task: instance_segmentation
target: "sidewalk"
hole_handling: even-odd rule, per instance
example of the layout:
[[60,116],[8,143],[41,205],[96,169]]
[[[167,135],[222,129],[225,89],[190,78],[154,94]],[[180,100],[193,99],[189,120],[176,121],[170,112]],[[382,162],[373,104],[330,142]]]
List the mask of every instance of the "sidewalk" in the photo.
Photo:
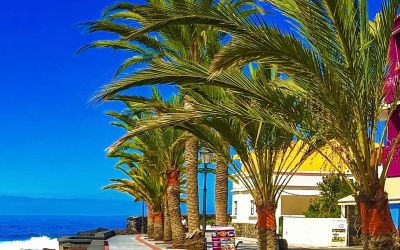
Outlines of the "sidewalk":
[[[157,241],[149,240],[146,235],[139,235],[118,235],[113,237],[109,239],[110,250],[125,250],[132,249],[139,250],[157,250],[170,249],[171,244],[166,244],[161,241]],[[257,250],[257,240],[252,238],[237,237],[237,241],[243,241],[239,246],[238,250]],[[340,248],[336,247],[328,248],[323,248],[300,246],[289,246],[289,250],[351,250],[359,250],[363,248],[359,247],[344,247]],[[210,235],[208,235],[211,239]]]
[[[237,241],[241,241],[244,242],[240,244],[238,250],[257,250],[258,248],[256,239],[240,237],[239,238],[238,236]],[[165,244],[162,242],[156,242],[152,240],[149,240],[145,237],[144,239],[147,243],[152,244],[160,248],[161,249],[169,249],[167,248],[172,246],[169,244]],[[211,233],[207,233],[207,241],[210,242],[211,242]],[[211,249],[210,246],[208,249],[212,250]]]
[[169,249],[167,248],[172,246],[169,244],[164,244],[164,242],[159,242],[147,239],[147,235],[142,235],[139,234],[135,235],[117,235],[109,239],[108,238],[109,248],[111,250],[158,250]]
[[126,250],[130,249],[141,250],[161,250],[161,248],[157,248],[151,245],[147,245],[145,241],[141,240],[141,235],[117,235],[107,240],[108,241],[110,250]]

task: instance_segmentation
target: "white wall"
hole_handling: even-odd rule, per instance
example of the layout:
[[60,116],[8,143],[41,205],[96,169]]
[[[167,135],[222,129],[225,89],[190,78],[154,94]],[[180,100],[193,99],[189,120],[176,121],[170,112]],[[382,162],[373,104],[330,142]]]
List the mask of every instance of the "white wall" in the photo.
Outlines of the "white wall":
[[[236,216],[234,214],[234,205],[236,200],[237,202],[237,214],[235,219],[231,219],[233,223],[245,223],[256,224],[257,220],[248,220],[251,215],[251,200],[253,200],[252,195],[251,197],[250,193],[246,192],[247,193],[237,193],[233,195],[232,202],[232,216]],[[256,216],[256,214],[255,207],[254,210],[255,214],[252,216]]]
[[[232,196],[232,217],[233,215],[232,223],[243,223],[256,224],[256,219],[250,219],[249,217],[258,215],[255,211],[255,215],[250,215],[251,209],[251,203],[252,197],[243,184],[239,181],[238,183],[233,183]],[[320,191],[318,190],[317,183],[322,181],[322,175],[314,176],[295,175],[291,180],[282,195],[294,194],[295,195],[319,195]],[[278,225],[279,218],[281,215],[281,202],[279,199],[276,212],[277,224]],[[234,215],[234,202],[237,201],[238,205],[238,209],[237,214],[235,219]]]
[[[310,246],[317,247],[346,246],[347,236],[347,224],[346,219],[338,218],[309,218],[283,217],[283,238],[287,240],[288,244],[292,246],[306,247]],[[337,241],[333,240],[335,235],[340,237],[344,237],[344,241]]]
[[[290,187],[317,187],[317,183],[320,182],[322,182],[322,173],[320,172],[317,173],[311,172],[307,173],[296,173],[289,182],[288,185]],[[316,175],[313,175],[311,174],[315,174]],[[310,175],[306,175],[309,174],[310,174]]]

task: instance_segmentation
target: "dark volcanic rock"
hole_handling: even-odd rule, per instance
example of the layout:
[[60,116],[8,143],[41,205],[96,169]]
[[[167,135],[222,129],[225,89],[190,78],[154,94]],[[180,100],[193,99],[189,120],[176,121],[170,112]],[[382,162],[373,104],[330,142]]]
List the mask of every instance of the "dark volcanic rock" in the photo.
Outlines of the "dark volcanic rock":
[[94,234],[99,232],[108,231],[108,229],[106,228],[97,228],[97,229],[85,231],[79,232],[76,234],[79,236],[94,236]]

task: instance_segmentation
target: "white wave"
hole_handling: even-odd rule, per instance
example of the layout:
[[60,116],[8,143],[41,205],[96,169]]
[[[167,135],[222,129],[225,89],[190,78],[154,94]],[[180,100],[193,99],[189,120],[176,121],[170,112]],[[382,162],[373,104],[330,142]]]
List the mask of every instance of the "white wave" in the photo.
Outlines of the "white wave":
[[59,247],[57,239],[52,239],[48,237],[44,236],[40,237],[33,237],[28,240],[20,241],[14,241],[0,242],[0,250],[41,250],[44,248],[59,250]]

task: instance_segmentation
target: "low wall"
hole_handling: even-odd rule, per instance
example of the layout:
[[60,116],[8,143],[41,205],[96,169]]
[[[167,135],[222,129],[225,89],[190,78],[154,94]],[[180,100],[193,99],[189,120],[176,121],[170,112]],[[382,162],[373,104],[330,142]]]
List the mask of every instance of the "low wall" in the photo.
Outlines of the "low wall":
[[289,245],[302,246],[324,247],[339,246],[339,247],[346,246],[347,238],[347,224],[346,219],[340,218],[315,218],[293,217],[283,217],[282,222],[282,235],[284,239],[286,239]]
[[[127,218],[127,223],[125,231],[128,234],[144,233],[147,232],[147,217],[132,217],[134,216]],[[144,232],[141,232],[142,226],[142,221],[143,219],[144,227]]]
[[239,223],[233,223],[234,227],[236,236],[241,237],[257,238],[257,230],[255,226],[255,224]]

